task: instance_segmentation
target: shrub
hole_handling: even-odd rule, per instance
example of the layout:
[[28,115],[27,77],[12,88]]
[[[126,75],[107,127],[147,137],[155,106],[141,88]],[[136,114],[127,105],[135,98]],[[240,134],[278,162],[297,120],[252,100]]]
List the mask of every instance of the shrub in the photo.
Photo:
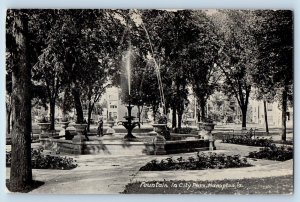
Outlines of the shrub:
[[[41,153],[43,150],[44,149],[36,149],[38,150],[31,149],[31,154],[32,168],[35,169],[57,169],[68,170],[77,167],[77,164],[74,163],[77,161],[72,159],[74,158],[62,157],[58,156],[44,155]],[[9,167],[11,166],[11,152],[6,152],[6,166]]]
[[249,158],[266,159],[270,160],[283,161],[288,160],[293,158],[293,149],[292,147],[281,145],[283,146],[276,146],[275,144],[271,144],[270,146],[262,148],[258,151],[250,152],[248,156]]
[[180,157],[176,160],[172,158],[163,159],[162,161],[153,160],[149,162],[144,166],[140,168],[140,171],[156,171],[177,170],[192,170],[215,169],[234,168],[243,167],[247,167],[252,165],[248,163],[246,158],[242,158],[238,155],[231,156],[231,155],[220,154],[212,153],[206,154],[197,152],[196,157],[189,157],[188,159],[184,159]]
[[225,143],[237,144],[251,146],[267,147],[271,145],[272,143],[272,139],[260,138],[251,139],[251,138],[243,136],[236,136],[238,137],[227,138],[223,137],[222,142]]

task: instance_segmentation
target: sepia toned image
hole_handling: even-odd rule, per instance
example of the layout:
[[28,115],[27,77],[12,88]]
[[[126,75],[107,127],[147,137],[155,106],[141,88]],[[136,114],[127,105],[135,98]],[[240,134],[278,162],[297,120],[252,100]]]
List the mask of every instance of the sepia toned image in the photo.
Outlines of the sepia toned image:
[[6,15],[6,185],[8,193],[51,194],[231,194],[293,194],[294,186],[294,131],[293,127],[294,121],[294,28],[293,11],[289,10],[161,9],[8,9]]

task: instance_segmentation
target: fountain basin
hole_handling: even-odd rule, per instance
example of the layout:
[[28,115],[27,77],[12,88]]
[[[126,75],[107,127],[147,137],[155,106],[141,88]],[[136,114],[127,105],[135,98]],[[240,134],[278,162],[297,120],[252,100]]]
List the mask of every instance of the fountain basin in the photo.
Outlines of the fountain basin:
[[108,121],[105,123],[109,126],[107,127],[113,127],[115,123],[115,121]]
[[203,140],[199,139],[191,140],[182,140],[166,141],[159,146],[163,147],[165,152],[157,152],[157,141],[154,141],[157,136],[148,138],[143,141],[128,141],[121,139],[116,139],[119,137],[115,137],[115,139],[111,140],[109,138],[105,139],[100,138],[97,140],[79,142],[75,141],[62,139],[44,138],[41,139],[41,142],[45,150],[50,150],[56,153],[62,153],[80,155],[85,154],[106,155],[121,155],[125,156],[132,155],[158,155],[193,152],[209,150],[209,140]]

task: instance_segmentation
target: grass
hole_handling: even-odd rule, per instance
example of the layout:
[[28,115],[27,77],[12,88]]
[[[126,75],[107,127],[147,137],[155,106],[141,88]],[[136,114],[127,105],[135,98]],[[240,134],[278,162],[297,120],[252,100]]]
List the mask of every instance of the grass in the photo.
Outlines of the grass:
[[123,193],[126,194],[293,194],[293,175],[287,175],[286,176],[261,178],[253,179],[226,180],[204,181],[160,181],[138,182],[127,184]]

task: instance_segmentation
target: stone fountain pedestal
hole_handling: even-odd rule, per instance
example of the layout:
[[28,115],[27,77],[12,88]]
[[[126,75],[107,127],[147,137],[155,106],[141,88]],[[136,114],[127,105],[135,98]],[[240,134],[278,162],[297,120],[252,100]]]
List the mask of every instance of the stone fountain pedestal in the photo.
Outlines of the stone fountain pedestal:
[[84,135],[87,125],[88,124],[75,124],[72,126],[74,126],[76,134],[72,140],[73,144],[74,154],[84,154],[84,141],[86,141],[85,133]]
[[70,122],[66,121],[64,122],[60,122],[57,124],[60,124],[62,129],[59,133],[59,135],[65,135],[65,138],[66,140],[70,138],[66,136],[66,129],[68,126]]
[[166,140],[164,136],[162,134],[165,129],[166,129],[167,125],[168,124],[153,124],[154,131],[155,131],[157,135],[155,136],[153,140],[154,148],[154,155],[162,155],[166,154],[165,146],[166,144]]
[[43,139],[44,138],[49,138],[50,136],[50,125],[52,124],[48,123],[38,123],[38,127],[39,126],[41,131],[39,135],[39,140]]
[[[51,150],[47,149],[48,145],[48,141],[47,140],[51,141],[53,140],[52,136],[53,132],[51,132],[50,127],[51,123],[45,122],[47,123],[38,123],[38,127],[39,126],[41,131],[39,135],[39,139],[40,143],[44,150],[42,151],[45,153],[49,153],[50,151]],[[54,133],[55,135],[55,132]]]
[[215,124],[213,123],[202,122],[198,122],[199,133],[198,131],[199,139],[201,139],[208,140],[209,142],[209,150],[214,150],[216,149],[215,144],[214,145],[215,140],[212,133],[211,133],[214,128]]

